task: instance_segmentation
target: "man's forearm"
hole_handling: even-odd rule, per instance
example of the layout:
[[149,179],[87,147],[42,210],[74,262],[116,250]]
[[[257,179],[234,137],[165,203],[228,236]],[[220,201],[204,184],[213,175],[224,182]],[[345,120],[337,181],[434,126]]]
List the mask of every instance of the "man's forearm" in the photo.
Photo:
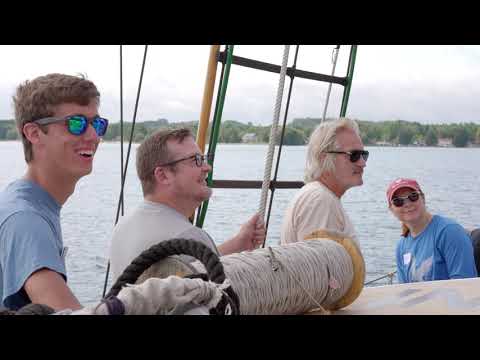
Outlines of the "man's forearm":
[[44,304],[49,306],[55,310],[62,310],[68,308],[74,310],[82,309],[81,305],[65,282],[61,275],[49,269],[41,269],[30,276],[25,283],[24,288],[32,303]]
[[217,247],[221,255],[227,255],[233,253],[235,253],[241,251],[238,249],[236,237],[234,235],[234,237],[226,241]]

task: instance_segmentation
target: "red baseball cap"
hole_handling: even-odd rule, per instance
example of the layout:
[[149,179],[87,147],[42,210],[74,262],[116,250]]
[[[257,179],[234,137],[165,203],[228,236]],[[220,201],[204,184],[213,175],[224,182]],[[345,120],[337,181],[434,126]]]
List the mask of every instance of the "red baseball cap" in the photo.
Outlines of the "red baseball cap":
[[399,178],[399,179],[394,180],[389,186],[387,190],[387,198],[388,204],[390,207],[393,196],[393,195],[398,189],[403,188],[410,188],[416,191],[422,192],[421,191],[420,187],[416,180],[412,179],[403,178]]

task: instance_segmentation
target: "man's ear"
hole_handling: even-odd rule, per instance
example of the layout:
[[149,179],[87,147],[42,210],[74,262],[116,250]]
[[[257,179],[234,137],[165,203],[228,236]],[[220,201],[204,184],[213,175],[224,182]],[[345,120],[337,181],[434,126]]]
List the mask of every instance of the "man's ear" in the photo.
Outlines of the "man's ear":
[[40,135],[41,129],[35,124],[30,122],[25,124],[24,125],[22,130],[24,135],[28,141],[29,140],[32,144],[37,144],[40,140]]
[[154,173],[155,180],[160,184],[168,185],[170,182],[170,174],[167,169],[166,167],[161,166],[155,168]]

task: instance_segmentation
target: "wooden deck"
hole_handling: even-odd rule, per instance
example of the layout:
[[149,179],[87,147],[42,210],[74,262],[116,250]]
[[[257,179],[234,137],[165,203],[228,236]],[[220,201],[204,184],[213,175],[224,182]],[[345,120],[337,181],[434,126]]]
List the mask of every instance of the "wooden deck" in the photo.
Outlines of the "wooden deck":
[[333,313],[336,315],[397,315],[410,314],[414,315],[427,314],[435,315],[444,314],[450,315],[461,314],[480,314],[480,278],[449,280],[415,283],[390,285],[364,288],[359,297],[352,304]]

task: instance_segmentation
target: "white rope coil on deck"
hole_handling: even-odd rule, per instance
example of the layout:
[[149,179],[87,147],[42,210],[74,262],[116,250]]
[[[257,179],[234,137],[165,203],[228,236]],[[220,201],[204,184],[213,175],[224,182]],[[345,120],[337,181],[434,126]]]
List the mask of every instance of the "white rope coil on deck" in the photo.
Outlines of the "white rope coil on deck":
[[[352,283],[354,270],[351,257],[343,246],[332,240],[323,239],[295,243],[228,255],[221,258],[226,276],[231,282],[233,288],[240,300],[240,314],[301,314],[319,308],[318,304],[327,309],[346,294]],[[275,255],[272,260],[271,251]],[[274,270],[277,264],[278,270]]]
[[[361,293],[365,278],[365,265],[363,257],[356,242],[341,234],[319,229],[306,236],[305,241],[279,246],[273,246],[224,256],[220,258],[226,279],[238,298],[240,304],[239,313],[249,315],[292,314],[302,314],[318,309],[320,313],[325,314],[332,310],[341,309],[351,304]],[[151,265],[137,280],[137,284],[151,277],[165,278],[171,275],[183,276],[207,272],[202,262],[196,261],[188,264],[173,257],[167,257]]]

